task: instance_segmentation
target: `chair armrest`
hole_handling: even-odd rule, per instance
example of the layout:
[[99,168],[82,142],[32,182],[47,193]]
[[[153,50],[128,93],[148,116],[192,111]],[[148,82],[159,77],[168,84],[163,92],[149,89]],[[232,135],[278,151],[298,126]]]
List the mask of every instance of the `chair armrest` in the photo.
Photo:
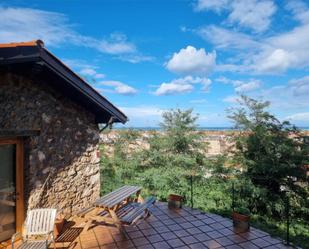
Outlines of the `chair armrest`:
[[55,242],[54,231],[50,231],[47,235],[47,240],[50,244],[50,242]]
[[11,239],[12,245],[16,240],[16,239],[20,237],[21,239],[22,237],[22,233],[20,232],[16,232],[16,233],[12,235]]
[[13,249],[14,249],[14,244],[17,238],[19,238],[19,237],[23,239],[22,234],[21,232],[16,232],[18,233],[13,234],[11,238],[12,248]]

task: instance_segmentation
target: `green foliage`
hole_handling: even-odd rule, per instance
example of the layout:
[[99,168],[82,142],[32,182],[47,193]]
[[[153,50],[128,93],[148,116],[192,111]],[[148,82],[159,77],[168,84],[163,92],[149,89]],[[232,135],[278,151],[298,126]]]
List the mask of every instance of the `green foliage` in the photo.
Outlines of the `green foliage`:
[[[230,117],[234,122],[236,128],[240,129],[239,135],[235,137],[236,151],[234,157],[238,164],[241,163],[245,170],[243,176],[248,178],[257,189],[251,189],[250,198],[256,200],[257,195],[264,204],[262,205],[254,201],[256,211],[262,213],[269,212],[278,217],[282,217],[284,208],[282,207],[284,200],[284,195],[281,190],[283,188],[289,191],[293,201],[292,205],[298,206],[303,198],[308,198],[308,191],[304,190],[308,188],[306,172],[304,167],[308,162],[309,148],[304,142],[298,129],[286,121],[281,122],[264,109],[269,106],[269,102],[262,102],[242,96],[239,108],[232,110]],[[269,202],[274,204],[270,207],[266,204]]]
[[[299,131],[287,122],[281,122],[265,110],[268,106],[269,102],[260,102],[246,97],[242,97],[241,107],[231,111],[230,118],[235,122],[235,126],[239,131],[239,135],[235,137],[236,149],[232,156],[222,155],[210,158],[205,157],[207,146],[201,139],[201,135],[196,131],[197,127],[196,122],[197,118],[191,110],[171,110],[163,114],[162,132],[155,132],[148,138],[149,148],[141,148],[137,150],[130,150],[130,144],[140,138],[140,133],[134,129],[121,131],[119,136],[114,145],[114,154],[110,156],[102,156],[101,161],[101,194],[107,193],[125,184],[143,186],[143,196],[154,195],[160,200],[166,201],[169,194],[178,194],[185,197],[185,205],[191,205],[191,190],[193,194],[194,207],[204,211],[216,213],[230,217],[233,204],[236,210],[251,214],[254,225],[275,235],[285,238],[286,197],[290,199],[291,209],[290,213],[292,217],[291,234],[292,241],[296,242],[304,248],[308,248],[309,234],[308,224],[304,221],[309,221],[309,194],[308,183],[303,166],[308,163],[308,145],[304,143]],[[288,195],[280,191],[280,186],[284,186],[289,191]],[[102,154],[104,154],[104,146],[101,146]],[[232,192],[234,185],[234,201]],[[190,181],[191,177],[193,181],[192,186]]]

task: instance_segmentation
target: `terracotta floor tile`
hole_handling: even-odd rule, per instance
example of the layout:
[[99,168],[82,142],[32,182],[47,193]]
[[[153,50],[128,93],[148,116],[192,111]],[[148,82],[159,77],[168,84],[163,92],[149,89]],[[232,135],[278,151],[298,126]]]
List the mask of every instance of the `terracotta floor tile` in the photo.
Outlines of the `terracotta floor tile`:
[[170,244],[168,244],[164,241],[160,242],[159,242],[152,244],[153,247],[157,249],[167,249],[172,248],[168,245]]
[[165,225],[164,227],[156,228],[155,229],[157,232],[161,234],[164,233],[170,232],[170,231]]
[[177,238],[177,236],[172,232],[168,232],[160,234],[165,240],[168,240]]
[[192,228],[188,228],[186,231],[192,235],[198,234],[201,233],[201,230],[195,227],[190,227]]
[[270,243],[272,245],[278,244],[282,242],[282,240],[276,239],[269,236],[265,236],[264,238],[263,236],[263,239]]
[[222,224],[218,223],[212,223],[214,224],[210,224],[210,228],[211,227],[217,230],[221,230],[221,229],[225,228]]
[[133,232],[129,232],[128,235],[131,239],[134,239],[139,237],[143,237],[145,235],[140,231],[135,231]]
[[243,248],[237,245],[229,245],[231,246],[227,246],[224,248],[229,249],[241,249]]
[[269,246],[271,245],[271,243],[267,241],[262,238],[258,238],[256,239],[249,241],[253,243],[257,246],[259,247],[263,247],[261,248]]
[[191,222],[194,226],[199,227],[199,226],[203,226],[204,224],[202,221],[198,220]]
[[220,233],[216,231],[210,231],[212,232],[208,232],[207,235],[212,238],[215,239],[222,237],[224,236]]
[[114,243],[110,244],[108,244],[106,245],[100,246],[100,249],[118,249],[117,245]]
[[207,248],[205,245],[205,244],[198,242],[199,243],[191,244],[188,246],[192,249],[203,249]]
[[158,234],[158,232],[153,228],[148,228],[150,229],[145,229],[140,231],[146,236],[155,235],[153,234]]
[[189,222],[184,222],[186,223],[181,223],[180,225],[182,228],[187,229],[193,227],[195,227]]
[[176,238],[171,240],[166,240],[167,243],[173,248],[174,248],[186,245],[180,240],[181,239]]
[[239,244],[242,248],[247,249],[256,249],[260,247],[258,247],[249,241],[245,242]]
[[176,224],[174,225],[170,225],[168,226],[169,230],[173,231],[182,230],[183,229],[180,225]]
[[201,233],[199,234],[193,235],[196,239],[202,242],[212,239],[205,233]]
[[139,237],[141,238],[137,238],[133,240],[134,245],[137,246],[141,246],[147,244],[149,244],[149,240],[147,239],[145,238],[147,237]]
[[202,220],[205,224],[209,225],[218,222],[216,221],[211,218],[207,218]]
[[227,228],[225,228],[217,230],[222,234],[226,236],[232,235],[236,233],[235,232]]
[[155,228],[163,226],[165,226],[165,224],[159,221],[155,221],[151,223],[151,226]]
[[152,243],[159,242],[164,240],[163,237],[162,237],[159,235],[150,235],[152,236],[147,236],[147,239]]
[[185,230],[181,229],[181,230],[174,231],[174,233],[179,237],[183,237],[191,235]]
[[122,241],[116,242],[117,246],[122,249],[123,248],[134,248],[134,245],[132,241],[128,240],[124,241]]
[[188,245],[199,242],[195,237],[191,236],[187,236],[185,237],[181,237],[181,239],[184,243]]
[[233,234],[227,237],[235,243],[238,244],[246,241],[247,240],[243,237],[237,234]]
[[234,242],[227,237],[220,237],[222,238],[217,238],[216,241],[223,246],[226,246],[234,244]]
[[204,226],[199,226],[198,229],[199,229],[203,232],[207,233],[208,232],[213,231],[213,227],[212,229],[211,227],[207,225],[202,225]]
[[146,244],[144,245],[138,246],[135,248],[140,249],[153,249],[154,247],[150,244]]
[[185,245],[186,246],[182,246],[176,248],[178,249],[190,249],[190,247]]
[[213,249],[222,247],[217,241],[212,239],[213,240],[209,240],[202,243],[208,247],[206,248]]

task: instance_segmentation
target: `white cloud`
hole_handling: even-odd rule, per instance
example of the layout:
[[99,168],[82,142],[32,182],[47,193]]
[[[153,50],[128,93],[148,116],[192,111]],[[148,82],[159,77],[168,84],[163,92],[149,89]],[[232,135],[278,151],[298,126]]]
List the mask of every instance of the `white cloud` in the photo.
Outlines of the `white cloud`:
[[238,92],[243,92],[241,93],[252,91],[257,89],[260,88],[261,84],[262,83],[258,80],[252,80],[247,83],[240,84],[240,85],[235,88],[235,91]]
[[113,91],[116,93],[123,95],[133,95],[137,93],[137,90],[134,88],[130,86],[119,81],[102,81],[97,84],[99,85],[107,86],[109,87],[113,87],[114,89]]
[[294,58],[293,54],[286,51],[282,49],[275,49],[268,55],[264,57],[263,55],[261,59],[259,59],[254,67],[255,68],[257,72],[269,73],[276,72],[280,73],[286,71],[292,63]]
[[216,1],[210,0],[198,0],[194,7],[196,11],[211,10],[215,10],[213,11],[219,12],[223,9],[226,8],[229,1],[230,0],[214,0]]
[[216,48],[225,48],[230,49],[230,48],[243,50],[244,49],[255,49],[260,48],[261,44],[253,39],[252,37],[246,34],[219,27],[214,25],[208,25],[210,26],[205,26],[198,28],[195,32],[206,41],[210,41],[215,44]]
[[220,77],[215,80],[218,82],[220,82],[226,84],[232,84],[234,87],[236,92],[239,93],[243,93],[248,92],[259,89],[261,86],[261,81],[256,79],[249,79],[248,81],[236,80],[229,79],[225,77]]
[[309,76],[305,76],[305,77],[297,79],[290,80],[289,82],[289,86],[288,86],[292,91],[295,96],[308,96],[309,94]]
[[171,83],[162,83],[158,89],[156,90],[154,94],[159,96],[162,95],[173,95],[177,94],[188,93],[192,91],[193,90],[193,86],[190,84],[178,84],[174,82],[169,82]]
[[266,89],[261,90],[260,95],[264,97],[264,99],[271,101],[271,107],[276,111],[280,112],[283,110],[293,112],[306,112],[309,107],[309,100],[308,96],[309,92],[309,77],[307,76],[297,79],[293,79],[288,82],[288,84],[276,86]]
[[276,12],[277,8],[273,1],[269,0],[218,0],[214,1],[210,0],[198,0],[195,6],[195,10],[199,11],[208,10],[213,10],[218,13],[224,10],[230,12],[225,23],[235,24],[235,23],[242,27],[249,28],[256,32],[260,32],[264,31],[268,29],[271,23],[271,18],[274,14]]
[[293,14],[295,19],[303,23],[309,23],[309,10],[305,3],[303,1],[291,0],[287,2],[286,9],[291,11]]
[[239,103],[240,97],[238,96],[231,95],[233,96],[228,96],[223,99],[223,102],[234,104]]
[[309,24],[305,24],[294,28],[290,31],[264,38],[258,38],[241,33],[225,29],[215,26],[208,26],[197,29],[195,32],[204,39],[213,43],[218,50],[223,49],[232,54],[233,63],[227,62],[215,66],[217,71],[243,71],[252,72],[260,74],[275,74],[282,73],[290,69],[309,68]]
[[115,58],[122,60],[123,61],[129,62],[135,64],[142,62],[150,62],[155,60],[155,58],[151,56],[147,56],[139,54],[129,54],[125,55],[121,55]]
[[305,112],[301,113],[296,113],[286,117],[285,119],[289,120],[293,122],[297,121],[308,122],[309,122],[309,112]]
[[163,115],[161,114],[166,110],[157,107],[151,106],[138,106],[134,107],[120,107],[120,108],[132,121],[132,118],[139,118],[156,117]]
[[51,47],[67,45],[72,45],[91,48],[100,52],[114,55],[127,54],[133,54],[138,53],[136,46],[128,40],[125,34],[119,33],[113,33],[103,39],[99,39],[81,34],[74,30],[66,15],[60,13],[40,10],[38,9],[11,7],[0,7],[0,42],[4,43],[7,42],[16,42],[34,40],[39,39],[43,40],[47,47]]
[[238,23],[240,26],[252,29],[256,32],[261,32],[267,30],[269,27],[271,22],[271,18],[276,11],[276,7],[273,1],[267,0],[239,0],[237,1],[232,1],[230,6],[231,10],[230,14],[228,17],[228,22],[233,23]]
[[173,80],[172,81],[167,83],[165,82],[160,85],[154,93],[154,94],[159,96],[164,95],[173,95],[187,93],[192,92],[194,88],[193,84],[199,84],[201,85],[201,89],[203,92],[207,92],[211,83],[211,80],[207,78],[195,77],[190,76],[186,76],[186,77]]
[[205,75],[212,71],[216,63],[216,53],[214,52],[210,53],[206,53],[204,48],[198,49],[192,46],[188,46],[185,48],[181,49],[178,53],[174,53],[172,57],[166,64],[167,69],[173,72],[188,75]]
[[195,100],[191,100],[190,103],[195,104],[200,104],[207,103],[207,100],[205,99],[193,99]]
[[86,68],[82,68],[79,73],[82,75],[87,76],[94,77],[92,78],[99,79],[103,78],[106,76],[103,74],[99,73],[94,69],[90,67],[84,67]]

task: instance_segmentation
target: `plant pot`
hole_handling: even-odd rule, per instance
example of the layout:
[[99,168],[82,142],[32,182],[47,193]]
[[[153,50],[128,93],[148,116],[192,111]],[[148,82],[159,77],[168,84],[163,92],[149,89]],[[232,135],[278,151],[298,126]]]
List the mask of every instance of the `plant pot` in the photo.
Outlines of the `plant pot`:
[[61,234],[63,228],[65,223],[65,219],[63,218],[56,218],[55,222],[54,231],[54,236],[56,237],[60,236],[58,235]]
[[182,208],[182,206],[184,198],[182,196],[173,194],[170,194],[168,197],[168,208],[171,209],[177,209]]
[[236,232],[245,232],[249,231],[250,227],[250,215],[246,215],[235,212],[233,212],[232,215],[234,230],[235,228]]

